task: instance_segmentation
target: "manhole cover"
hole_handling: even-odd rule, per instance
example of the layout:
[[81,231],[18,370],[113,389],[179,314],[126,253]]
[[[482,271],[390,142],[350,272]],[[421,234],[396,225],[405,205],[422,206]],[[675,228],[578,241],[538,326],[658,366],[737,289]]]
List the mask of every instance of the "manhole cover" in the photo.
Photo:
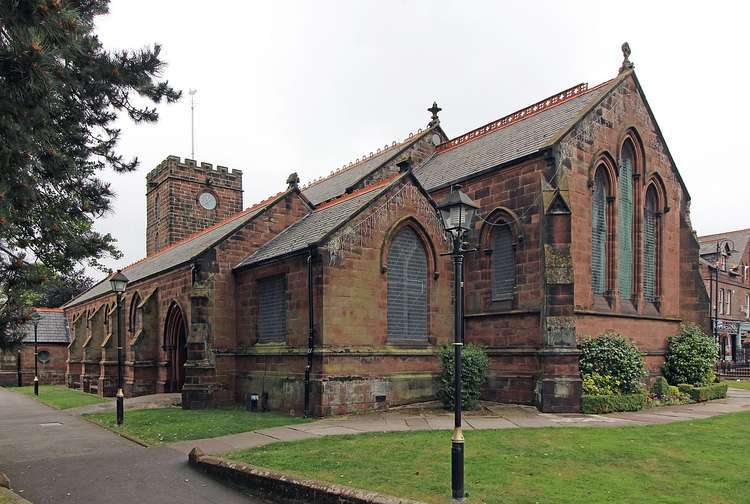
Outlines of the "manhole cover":
[[64,425],[62,423],[58,422],[50,422],[46,423],[41,423],[40,426],[45,427],[60,426]]

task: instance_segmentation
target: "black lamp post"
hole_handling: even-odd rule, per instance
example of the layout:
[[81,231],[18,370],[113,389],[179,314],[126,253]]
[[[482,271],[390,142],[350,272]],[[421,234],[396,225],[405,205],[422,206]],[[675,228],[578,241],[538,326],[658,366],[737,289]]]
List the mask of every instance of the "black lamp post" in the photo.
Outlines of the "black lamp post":
[[117,412],[117,425],[122,425],[124,416],[124,408],[123,401],[124,397],[123,390],[123,372],[122,351],[121,328],[121,302],[122,294],[125,290],[129,279],[119,270],[110,278],[111,287],[116,295],[117,325],[117,349],[118,371],[116,402]]
[[34,312],[31,317],[31,320],[34,327],[34,362],[35,366],[34,387],[34,391],[35,397],[39,395],[38,363],[38,339],[37,335],[38,325],[42,317],[39,312],[35,311]]
[[454,430],[452,436],[451,467],[452,485],[452,498],[461,501],[464,497],[464,437],[462,431],[461,406],[461,388],[462,378],[461,357],[463,342],[463,257],[465,250],[464,236],[471,228],[472,222],[478,207],[474,201],[461,191],[459,185],[454,185],[445,202],[438,206],[446,228],[450,233],[453,241],[451,254],[454,262],[454,382]]

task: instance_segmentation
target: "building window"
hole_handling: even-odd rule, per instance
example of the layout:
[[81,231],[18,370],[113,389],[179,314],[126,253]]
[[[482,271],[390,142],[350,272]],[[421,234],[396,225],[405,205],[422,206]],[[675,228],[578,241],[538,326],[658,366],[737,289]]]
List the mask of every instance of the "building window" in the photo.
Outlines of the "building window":
[[654,187],[650,186],[646,194],[646,200],[644,216],[644,229],[643,288],[644,296],[647,301],[655,302],[657,297],[657,279],[659,258],[660,254],[659,231],[658,227],[659,221],[657,214],[658,204],[657,194]]
[[724,288],[720,289],[719,288],[718,306],[719,314],[723,315],[724,313]]
[[750,319],[750,294],[746,294],[745,297],[745,302],[744,311],[746,319]]
[[158,221],[160,217],[160,198],[158,194],[157,194],[155,198],[154,209],[154,221]]
[[515,257],[512,232],[508,223],[499,223],[494,225],[491,236],[491,264],[492,286],[492,300],[497,301],[512,300],[515,281]]
[[285,275],[278,275],[258,280],[258,316],[257,329],[259,342],[285,342],[287,338],[287,283]]
[[141,315],[142,311],[139,307],[141,300],[139,294],[135,293],[131,299],[129,314],[129,322],[128,327],[130,332],[134,333],[140,328],[141,324]]
[[622,147],[618,189],[618,199],[619,203],[618,210],[618,271],[619,291],[622,300],[632,300],[633,290],[633,211],[633,175],[635,155],[632,143],[628,140]]
[[45,364],[49,362],[51,358],[50,354],[47,350],[43,350],[38,352],[37,357],[38,361],[43,364]]
[[394,341],[426,341],[428,331],[428,271],[427,254],[419,238],[411,228],[405,227],[396,234],[391,243],[388,254],[387,273],[387,330],[388,340]]
[[607,178],[604,167],[600,167],[597,171],[594,182],[594,189],[592,199],[592,258],[591,262],[592,280],[592,286],[594,294],[604,294],[607,289],[607,258],[608,254],[607,225],[608,217],[607,198],[608,188]]
[[159,243],[159,233],[157,232],[155,233],[154,242],[154,250],[158,252],[160,248]]
[[724,313],[727,315],[731,315],[731,308],[732,292],[730,289],[726,289],[724,300],[725,304]]

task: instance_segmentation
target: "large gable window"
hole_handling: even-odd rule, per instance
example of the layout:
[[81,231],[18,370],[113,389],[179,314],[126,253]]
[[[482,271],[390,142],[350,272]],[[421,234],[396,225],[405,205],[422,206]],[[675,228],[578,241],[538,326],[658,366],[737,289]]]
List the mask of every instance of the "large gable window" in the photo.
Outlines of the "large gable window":
[[618,189],[618,272],[619,291],[622,300],[631,300],[633,295],[633,263],[634,259],[633,248],[633,219],[634,215],[633,208],[633,177],[635,157],[635,152],[631,141],[626,141],[622,148]]
[[592,257],[591,261],[592,283],[593,293],[603,295],[607,289],[607,258],[608,254],[607,225],[608,218],[607,211],[607,201],[608,185],[607,178],[604,167],[602,166],[597,170],[594,182],[594,188],[592,198]]
[[387,332],[389,341],[426,341],[428,332],[428,269],[427,254],[417,234],[410,227],[405,227],[394,236],[389,249],[387,267]]
[[492,286],[492,301],[503,301],[512,300],[515,281],[515,262],[513,242],[513,234],[508,224],[499,223],[494,225],[491,236],[491,264]]
[[287,338],[287,284],[285,275],[277,275],[258,280],[258,319],[257,326],[259,342],[284,342]]

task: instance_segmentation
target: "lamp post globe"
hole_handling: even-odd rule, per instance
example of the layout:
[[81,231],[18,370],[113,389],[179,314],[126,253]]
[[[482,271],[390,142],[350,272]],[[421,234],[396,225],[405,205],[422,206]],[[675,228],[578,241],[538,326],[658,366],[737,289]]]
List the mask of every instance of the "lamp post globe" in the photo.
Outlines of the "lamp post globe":
[[35,396],[39,396],[39,389],[38,366],[38,325],[42,318],[42,315],[38,311],[34,311],[31,316],[31,320],[34,328],[34,366],[35,370],[34,377],[34,392]]
[[464,500],[464,438],[462,430],[461,394],[462,376],[461,358],[463,342],[463,273],[464,235],[472,229],[472,225],[478,206],[471,198],[460,190],[461,186],[454,185],[445,201],[438,206],[446,229],[451,235],[453,240],[451,253],[454,264],[454,396],[454,428],[451,440],[451,480],[452,496],[454,500]]
[[117,410],[117,425],[122,425],[124,418],[123,370],[122,351],[121,320],[121,299],[128,283],[128,279],[119,269],[115,274],[110,277],[110,282],[112,290],[116,296],[117,328],[117,359],[118,363],[117,386],[116,402]]

